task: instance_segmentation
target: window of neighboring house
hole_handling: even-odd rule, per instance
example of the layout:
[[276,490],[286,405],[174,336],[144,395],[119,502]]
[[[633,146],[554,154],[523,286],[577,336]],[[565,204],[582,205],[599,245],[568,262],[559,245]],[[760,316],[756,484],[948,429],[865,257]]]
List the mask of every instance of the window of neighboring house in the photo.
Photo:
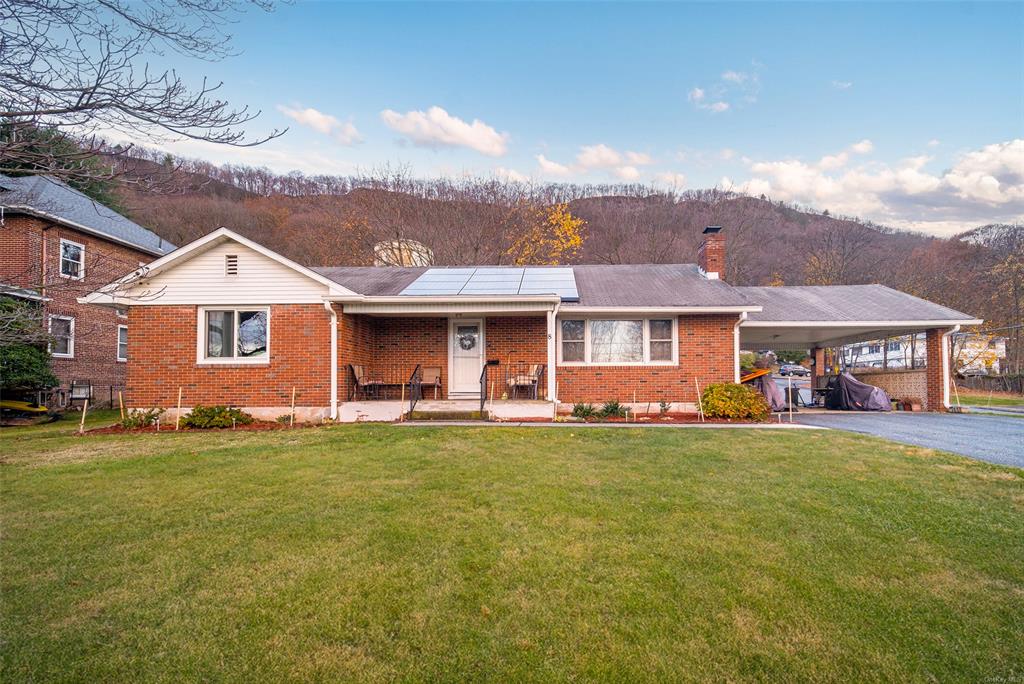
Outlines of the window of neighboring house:
[[213,363],[222,362],[236,362],[267,363],[269,358],[269,308],[249,308],[233,309],[200,309],[200,361]]
[[888,344],[888,351],[901,351],[902,346],[900,341],[890,341]]
[[118,325],[117,361],[127,361],[128,347],[128,326],[124,325]]
[[65,239],[60,239],[60,273],[62,276],[74,279],[80,279],[84,278],[85,270],[85,246]]
[[560,362],[564,364],[624,365],[665,364],[676,363],[677,327],[674,319],[581,319],[577,320],[562,320],[560,327]]
[[49,333],[52,338],[49,347],[49,351],[54,357],[71,358],[74,356],[74,329],[75,319],[72,317],[52,315],[49,319]]
[[874,354],[881,353],[881,344],[872,344],[867,347],[867,351],[866,353],[870,354]]

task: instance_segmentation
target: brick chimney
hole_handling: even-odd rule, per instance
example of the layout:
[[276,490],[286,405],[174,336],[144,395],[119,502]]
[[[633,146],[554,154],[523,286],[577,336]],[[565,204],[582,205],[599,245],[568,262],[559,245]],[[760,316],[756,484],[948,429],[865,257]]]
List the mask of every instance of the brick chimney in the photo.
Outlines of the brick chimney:
[[698,266],[704,276],[709,279],[720,279],[725,275],[726,253],[725,237],[721,234],[722,226],[707,226],[703,232],[703,239],[698,249]]

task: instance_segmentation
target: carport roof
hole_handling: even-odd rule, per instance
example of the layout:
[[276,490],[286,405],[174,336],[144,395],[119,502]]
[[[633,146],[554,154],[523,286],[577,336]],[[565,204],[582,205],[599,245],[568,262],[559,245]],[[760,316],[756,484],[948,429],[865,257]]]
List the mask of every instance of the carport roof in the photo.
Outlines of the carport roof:
[[736,287],[749,300],[762,306],[762,311],[749,314],[750,321],[828,321],[832,322],[859,321],[956,321],[966,324],[976,320],[972,316],[882,285],[753,287]]
[[737,287],[750,302],[761,305],[763,311],[750,313],[741,327],[741,345],[749,349],[809,348],[815,346],[828,346],[914,333],[933,328],[981,324],[980,320],[958,311],[881,285]]

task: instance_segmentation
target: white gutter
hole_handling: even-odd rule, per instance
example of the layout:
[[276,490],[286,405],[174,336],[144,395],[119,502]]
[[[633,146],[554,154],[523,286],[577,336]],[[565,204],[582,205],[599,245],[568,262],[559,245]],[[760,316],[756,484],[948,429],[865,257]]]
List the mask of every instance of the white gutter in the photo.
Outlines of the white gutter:
[[747,312],[741,312],[737,321],[734,325],[734,382],[739,385],[741,376],[740,365],[740,326],[746,321],[748,316]]
[[561,311],[567,316],[571,314],[614,314],[623,313],[632,315],[651,313],[680,314],[705,314],[728,313],[755,313],[760,312],[764,309],[759,305],[715,306],[676,306],[662,307],[637,305],[639,306],[618,306],[610,307],[576,306],[570,304]]
[[561,302],[561,298],[557,295],[506,295],[467,294],[463,295],[405,295],[371,296],[328,295],[326,299],[333,302],[346,303],[377,304],[425,304],[477,302],[519,302],[552,304]]
[[780,327],[844,328],[857,328],[861,327],[880,328],[931,328],[948,326],[973,325],[979,325],[983,323],[983,319],[960,319],[956,320],[900,320],[850,321],[831,321],[810,320],[804,321],[773,321],[751,320],[744,322],[743,326],[748,328],[761,327],[775,328]]
[[951,406],[950,399],[950,358],[949,339],[951,335],[959,331],[961,326],[958,324],[941,335],[941,339],[940,348],[942,356],[943,399],[943,407],[948,410]]
[[330,405],[330,416],[331,420],[337,420],[338,414],[338,401],[337,397],[338,381],[338,368],[337,347],[338,343],[337,326],[337,314],[332,305],[329,301],[324,301],[324,307],[330,313],[331,319],[331,332],[330,384],[331,388]]
[[560,306],[560,302],[555,304],[552,310],[547,313],[547,325],[549,338],[547,352],[548,374],[547,382],[548,382],[547,396],[549,401],[557,403],[556,389],[557,385],[556,376],[557,354],[557,318]]

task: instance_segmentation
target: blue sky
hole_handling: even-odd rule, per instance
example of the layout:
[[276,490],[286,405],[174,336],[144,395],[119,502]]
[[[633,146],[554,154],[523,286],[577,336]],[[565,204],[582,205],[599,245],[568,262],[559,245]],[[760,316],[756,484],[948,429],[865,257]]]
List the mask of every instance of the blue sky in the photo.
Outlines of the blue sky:
[[269,13],[249,12],[232,28],[239,55],[214,64],[177,59],[173,65],[188,76],[222,79],[228,100],[264,110],[252,133],[288,126],[288,134],[266,145],[241,151],[186,142],[166,145],[182,155],[312,173],[367,171],[385,164],[408,166],[416,176],[479,174],[533,181],[644,182],[679,188],[729,187],[936,233],[1021,217],[1024,204],[1024,3],[869,3],[384,3],[296,2]]

